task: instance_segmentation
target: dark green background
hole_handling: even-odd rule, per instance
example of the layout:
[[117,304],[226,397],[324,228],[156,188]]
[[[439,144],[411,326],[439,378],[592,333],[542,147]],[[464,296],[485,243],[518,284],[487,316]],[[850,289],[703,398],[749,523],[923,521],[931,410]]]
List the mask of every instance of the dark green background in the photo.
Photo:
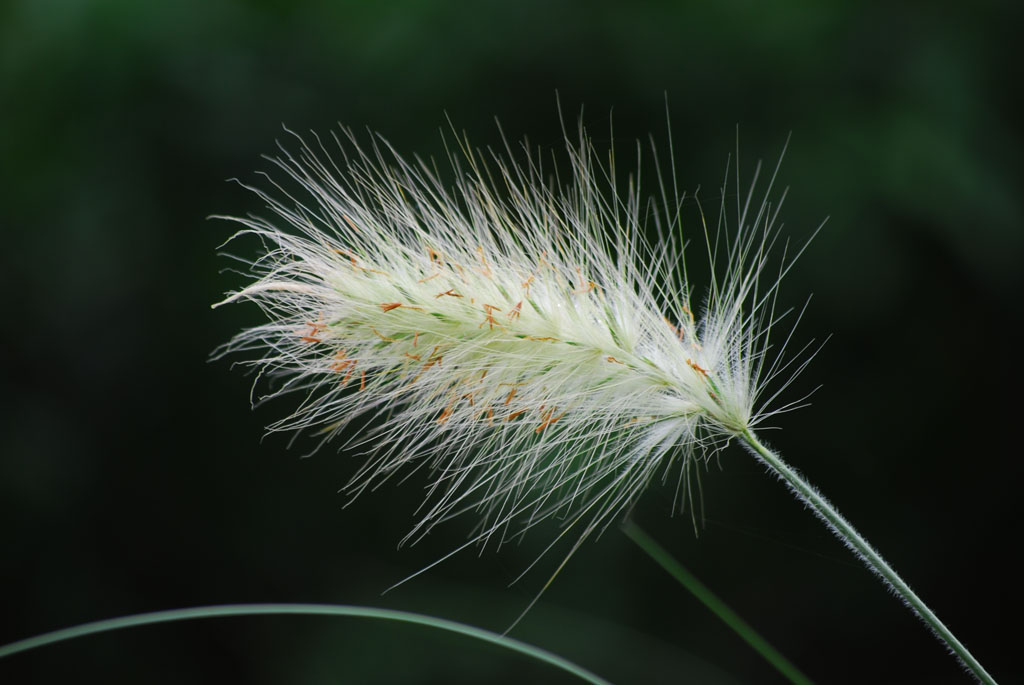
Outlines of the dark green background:
[[[211,312],[208,305],[242,282],[215,253],[232,228],[205,216],[258,210],[258,202],[224,178],[252,179],[285,125],[326,132],[337,122],[380,130],[404,153],[438,154],[445,113],[480,146],[497,142],[496,115],[510,136],[548,147],[560,143],[555,91],[571,121],[579,110],[600,143],[613,109],[617,141],[665,134],[664,93],[668,92],[681,184],[717,188],[739,124],[743,159],[776,158],[789,131],[794,133],[780,179],[792,188],[784,213],[787,235],[804,240],[826,215],[832,218],[787,280],[782,299],[793,307],[815,294],[797,337],[831,339],[787,399],[823,383],[811,407],[781,418],[769,438],[870,538],[998,678],[1019,678],[1018,624],[1021,448],[1013,442],[1020,419],[1021,258],[1024,254],[1020,4],[966,3],[656,2],[304,2],[9,0],[0,3],[0,218],[4,321],[0,440],[0,642],[83,621],[146,610],[240,601],[315,601],[369,604],[430,613],[500,630],[526,605],[554,563],[506,589],[553,533],[551,527],[501,554],[464,554],[382,598],[379,591],[455,547],[469,529],[468,518],[408,550],[394,547],[413,522],[423,479],[377,491],[344,510],[338,490],[359,462],[329,448],[303,461],[311,441],[261,440],[262,426],[290,411],[288,399],[249,411],[249,378],[206,360],[211,349],[260,316],[245,305]],[[654,484],[635,518],[806,673],[819,682],[969,682],[926,629],[740,449],[730,449],[705,477],[707,524],[697,540],[686,516],[670,517],[672,489]],[[215,621],[137,630],[79,641],[0,662],[2,682],[435,682],[557,682],[554,672],[492,648],[419,629],[346,620],[272,618]],[[582,549],[514,635],[569,657],[618,683],[777,683],[777,674],[615,530]]]

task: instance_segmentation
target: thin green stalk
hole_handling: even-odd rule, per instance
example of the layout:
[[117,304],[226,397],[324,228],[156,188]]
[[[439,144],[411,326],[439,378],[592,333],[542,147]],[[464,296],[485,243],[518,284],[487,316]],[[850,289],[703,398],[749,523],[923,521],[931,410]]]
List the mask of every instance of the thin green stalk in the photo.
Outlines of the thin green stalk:
[[760,442],[752,431],[747,430],[741,434],[747,448],[757,459],[786,484],[796,496],[808,506],[832,531],[842,542],[858,555],[868,568],[882,578],[890,587],[957,657],[963,667],[980,682],[992,685],[996,682],[967,649],[857,531],[838,512],[821,494],[775,453]]
[[736,633],[792,683],[796,685],[811,685],[812,681],[772,646],[698,579],[675,559],[644,531],[631,521],[627,521],[623,526],[623,532],[657,563],[684,586],[693,595]]
[[369,618],[411,623],[456,633],[515,651],[563,670],[595,685],[611,685],[608,681],[569,661],[545,650],[493,632],[448,620],[406,612],[368,607],[318,604],[244,604],[213,606],[160,611],[92,622],[35,636],[0,647],[0,658],[55,643],[94,634],[131,627],[184,620],[253,615],[318,615]]

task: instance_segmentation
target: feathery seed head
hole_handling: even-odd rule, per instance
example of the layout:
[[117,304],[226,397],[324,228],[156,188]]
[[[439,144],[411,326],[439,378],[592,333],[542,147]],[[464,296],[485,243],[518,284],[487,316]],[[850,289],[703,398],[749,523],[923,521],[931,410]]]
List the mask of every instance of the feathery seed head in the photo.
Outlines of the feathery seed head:
[[[700,307],[691,304],[675,179],[658,177],[662,208],[643,202],[632,179],[625,190],[617,183],[613,156],[603,165],[581,125],[578,141],[566,140],[570,174],[560,178],[525,147],[519,155],[475,152],[459,139],[453,188],[442,183],[431,163],[404,160],[379,137],[363,148],[348,129],[333,137],[333,153],[317,136],[270,160],[301,193],[252,188],[274,216],[230,218],[262,242],[264,253],[246,264],[254,282],[221,302],[253,301],[266,313],[267,322],[241,332],[214,355],[241,354],[275,382],[267,397],[299,392],[301,407],[270,430],[318,430],[327,441],[358,416],[373,412],[379,420],[350,441],[368,448],[369,458],[347,487],[354,496],[407,466],[428,465],[432,477],[421,519],[406,539],[416,540],[438,523],[471,509],[480,517],[470,543],[500,542],[555,514],[583,540],[634,501],[652,477],[678,463],[677,495],[683,503],[692,496],[687,477],[693,463],[771,414],[761,396],[766,382],[785,368],[778,353],[766,364],[778,280],[792,261],[767,274],[778,208],[738,195],[735,224],[727,227],[724,188],[718,229],[703,229],[713,278]],[[649,220],[659,233],[655,245],[643,237]]]

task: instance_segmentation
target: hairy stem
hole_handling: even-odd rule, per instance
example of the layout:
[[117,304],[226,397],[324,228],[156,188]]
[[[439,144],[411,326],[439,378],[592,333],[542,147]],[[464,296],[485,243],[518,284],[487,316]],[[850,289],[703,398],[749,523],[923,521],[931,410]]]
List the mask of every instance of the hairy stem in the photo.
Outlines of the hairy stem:
[[47,633],[5,645],[0,647],[0,658],[62,641],[114,630],[145,625],[195,619],[259,615],[321,615],[381,619],[416,624],[456,633],[515,651],[563,670],[595,685],[610,685],[606,680],[567,660],[543,649],[482,629],[452,621],[408,612],[357,606],[317,604],[241,604],[190,608],[153,612],[97,621]]
[[964,668],[980,682],[995,685],[996,682],[967,649],[912,590],[906,583],[839,512],[812,486],[795,470],[787,465],[780,456],[761,443],[752,431],[747,430],[740,435],[749,451],[775,475],[787,485],[796,497],[806,504],[832,531],[844,544],[857,554],[870,570],[879,576],[909,607],[949,649],[958,659]]
[[794,665],[773,647],[759,634],[661,546],[634,523],[628,520],[623,526],[624,533],[658,564],[664,569],[773,666],[794,685],[811,685],[811,681]]

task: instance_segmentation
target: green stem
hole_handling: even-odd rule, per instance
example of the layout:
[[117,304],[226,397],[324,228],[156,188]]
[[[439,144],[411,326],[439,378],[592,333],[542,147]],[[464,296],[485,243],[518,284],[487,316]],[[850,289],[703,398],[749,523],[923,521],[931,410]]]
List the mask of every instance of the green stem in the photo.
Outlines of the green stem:
[[357,606],[314,604],[244,604],[201,607],[154,612],[92,622],[35,636],[0,647],[0,658],[62,641],[114,630],[151,624],[206,618],[257,615],[319,615],[370,618],[411,623],[456,633],[515,651],[563,670],[595,685],[611,685],[608,681],[569,661],[545,650],[490,631],[443,619],[406,612]]
[[732,610],[698,579],[632,521],[627,521],[623,526],[623,532],[657,563],[661,566],[702,603],[735,632],[794,685],[811,685],[811,680],[774,648],[748,624]]
[[752,431],[747,430],[740,435],[749,451],[776,476],[788,485],[791,491],[819,517],[843,543],[858,555],[868,568],[882,578],[889,586],[956,656],[964,668],[980,682],[992,685],[997,683],[966,648],[856,530],[822,495],[777,455],[759,441]]

